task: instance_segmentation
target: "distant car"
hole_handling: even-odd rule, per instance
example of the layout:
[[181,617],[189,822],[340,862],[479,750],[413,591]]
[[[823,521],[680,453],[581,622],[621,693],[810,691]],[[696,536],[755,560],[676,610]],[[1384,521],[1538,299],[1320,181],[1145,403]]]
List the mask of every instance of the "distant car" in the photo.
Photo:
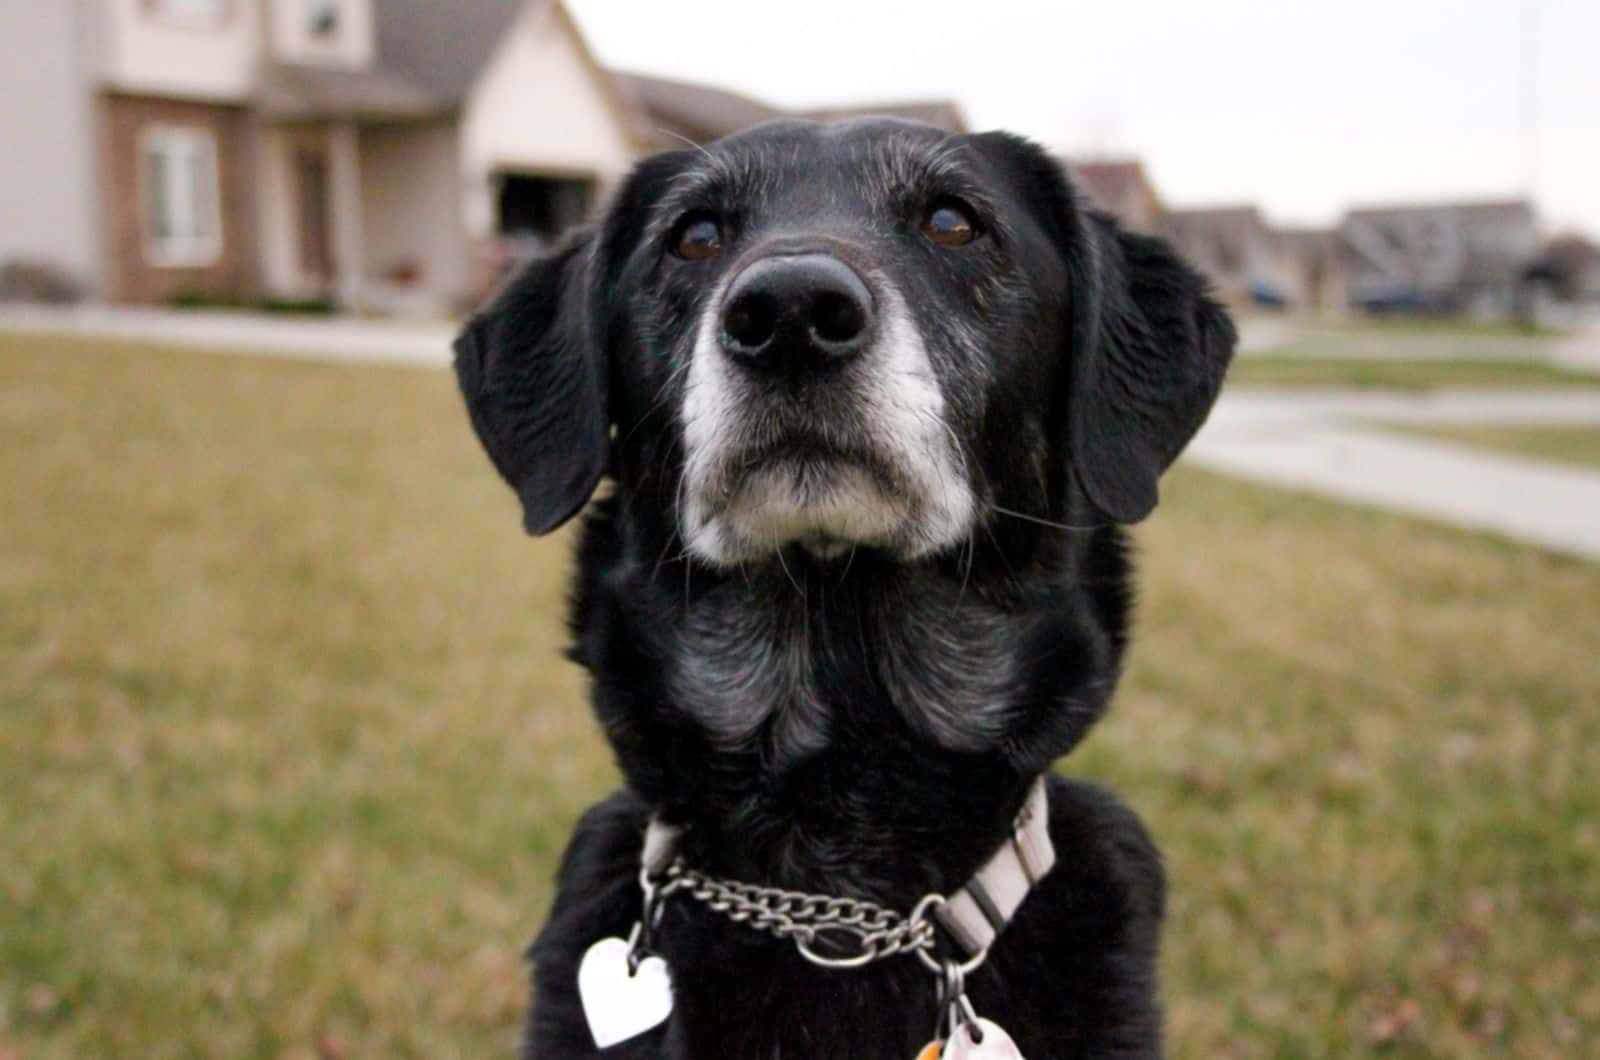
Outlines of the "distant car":
[[1248,294],[1251,304],[1259,308],[1276,309],[1285,309],[1288,305],[1288,300],[1282,292],[1270,284],[1263,281],[1254,281],[1249,285]]

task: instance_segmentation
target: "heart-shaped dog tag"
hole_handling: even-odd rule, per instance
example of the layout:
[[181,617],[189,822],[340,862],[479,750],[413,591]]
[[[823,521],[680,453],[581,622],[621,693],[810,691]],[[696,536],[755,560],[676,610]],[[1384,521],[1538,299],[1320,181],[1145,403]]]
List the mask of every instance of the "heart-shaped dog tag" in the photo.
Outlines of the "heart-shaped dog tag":
[[1021,1053],[1011,1037],[1001,1028],[989,1020],[980,1018],[975,1022],[981,1041],[974,1039],[974,1024],[966,1023],[959,1027],[945,1047],[942,1056],[942,1060],[1023,1060]]
[[671,978],[667,965],[659,956],[647,956],[640,961],[634,974],[630,975],[628,967],[629,943],[624,939],[612,937],[599,940],[586,951],[578,970],[578,989],[584,1012],[596,1045],[602,1049],[637,1036],[664,1022],[672,1012],[673,1002]]

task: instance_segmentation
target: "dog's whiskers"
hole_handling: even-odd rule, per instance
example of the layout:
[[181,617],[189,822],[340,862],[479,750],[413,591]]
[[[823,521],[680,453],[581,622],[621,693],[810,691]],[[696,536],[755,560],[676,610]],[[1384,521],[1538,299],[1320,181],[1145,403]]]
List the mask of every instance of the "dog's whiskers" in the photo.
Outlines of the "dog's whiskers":
[[1059,522],[1005,508],[997,504],[990,503],[990,509],[996,513],[1039,525],[1064,531],[1087,533],[1107,528],[1103,525],[1077,526]]

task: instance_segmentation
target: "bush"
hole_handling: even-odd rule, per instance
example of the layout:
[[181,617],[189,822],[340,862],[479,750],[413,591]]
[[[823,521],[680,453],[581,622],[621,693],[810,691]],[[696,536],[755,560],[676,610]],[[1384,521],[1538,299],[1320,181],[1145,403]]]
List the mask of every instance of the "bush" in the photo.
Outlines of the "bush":
[[171,308],[189,310],[244,310],[274,314],[327,316],[338,312],[337,302],[330,296],[311,296],[299,298],[289,298],[261,295],[233,295],[199,291],[181,291],[169,297],[165,302]]
[[81,300],[85,292],[81,285],[67,270],[38,261],[13,261],[0,266],[0,302],[8,301],[53,304],[70,304]]

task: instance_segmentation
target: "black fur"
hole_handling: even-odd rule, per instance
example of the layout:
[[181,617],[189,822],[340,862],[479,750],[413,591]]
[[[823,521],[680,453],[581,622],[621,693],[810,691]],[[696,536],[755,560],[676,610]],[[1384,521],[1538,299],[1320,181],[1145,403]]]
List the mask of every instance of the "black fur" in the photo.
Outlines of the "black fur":
[[[779,122],[713,146],[646,159],[619,193],[602,225],[513,282],[458,343],[458,369],[475,428],[539,533],[566,520],[608,470],[617,488],[586,517],[572,615],[573,657],[592,673],[595,707],[628,786],[588,813],[565,857],[551,919],[534,947],[535,999],[524,1055],[545,1059],[597,1056],[576,998],[576,963],[594,940],[625,933],[639,914],[638,865],[643,828],[651,811],[687,827],[683,853],[702,871],[753,882],[873,899],[906,910],[928,891],[952,892],[994,851],[1034,777],[1075,746],[1105,709],[1120,670],[1132,596],[1120,522],[1138,521],[1156,504],[1156,480],[1206,416],[1231,356],[1234,329],[1197,276],[1158,241],[1119,233],[1109,219],[1081,209],[1066,177],[1039,149],[1005,134],[953,137],[909,123],[875,121],[833,126]],[[698,319],[719,278],[765,246],[815,238],[904,294],[925,340],[978,511],[964,540],[924,557],[868,546],[830,559],[797,543],[733,568],[685,549],[679,494],[684,485],[683,376]],[[968,984],[979,1012],[1009,1029],[1029,1059],[1160,1055],[1156,961],[1164,882],[1156,850],[1135,816],[1103,789],[1054,778],[1049,797],[1058,861]],[[911,1057],[935,1028],[933,979],[910,957],[837,973],[806,965],[791,947],[676,899],[667,908],[658,946],[674,971],[677,1007],[666,1026],[606,1053],[617,1057]],[[927,246],[914,219],[930,200],[954,194],[974,204],[984,236],[959,252]],[[696,209],[726,217],[729,248],[710,263],[677,261],[664,251],[677,217]]]

